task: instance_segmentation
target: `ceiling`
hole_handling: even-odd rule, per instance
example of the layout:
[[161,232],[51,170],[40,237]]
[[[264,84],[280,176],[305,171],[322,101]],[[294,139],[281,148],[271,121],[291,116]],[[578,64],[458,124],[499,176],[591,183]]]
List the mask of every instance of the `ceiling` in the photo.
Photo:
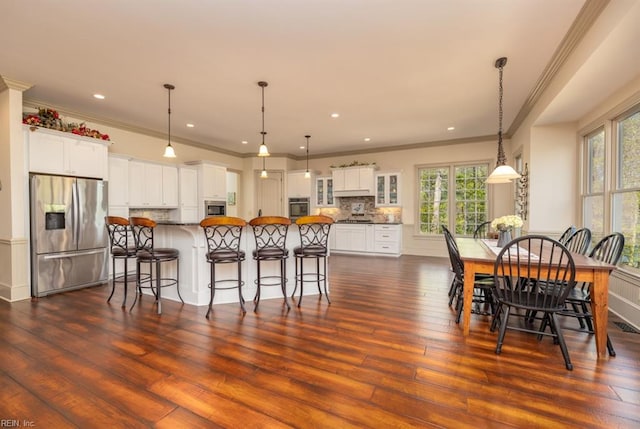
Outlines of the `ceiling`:
[[[304,155],[305,134],[310,134],[310,152],[315,155],[481,137],[497,133],[498,73],[493,64],[499,56],[509,57],[504,72],[504,127],[506,131],[529,97],[583,5],[585,0],[266,0],[202,1],[112,0],[105,2],[30,0],[4,0],[0,22],[0,76],[34,85],[24,93],[25,102],[58,108],[61,113],[113,125],[118,124],[148,132],[167,134],[167,82],[177,87],[171,94],[172,140],[210,146],[241,155],[256,154],[260,141],[261,119],[261,90],[256,82],[265,80],[265,117],[266,141],[271,153],[296,157]],[[101,101],[92,97],[95,92],[107,96]]]

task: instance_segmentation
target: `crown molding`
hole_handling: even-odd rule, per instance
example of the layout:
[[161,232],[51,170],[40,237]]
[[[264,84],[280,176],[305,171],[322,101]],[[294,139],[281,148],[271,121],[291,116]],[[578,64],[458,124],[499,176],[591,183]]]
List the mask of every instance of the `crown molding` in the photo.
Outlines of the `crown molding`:
[[508,134],[513,135],[517,131],[540,98],[543,93],[548,87],[568,58],[574,51],[577,46],[583,39],[586,34],[591,28],[597,19],[610,2],[610,0],[587,0],[585,3],[563,39],[518,113],[508,130]]
[[17,90],[23,92],[31,88],[33,85],[28,83],[16,80],[11,79],[7,77],[0,75],[0,90],[11,89]]

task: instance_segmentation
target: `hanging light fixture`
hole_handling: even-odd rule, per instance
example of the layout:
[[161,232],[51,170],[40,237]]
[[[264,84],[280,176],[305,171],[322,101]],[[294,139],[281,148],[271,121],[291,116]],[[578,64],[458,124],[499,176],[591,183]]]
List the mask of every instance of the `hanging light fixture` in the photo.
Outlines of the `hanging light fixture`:
[[304,176],[307,180],[308,179],[311,177],[309,169],[309,138],[312,136],[308,135],[305,135],[306,141],[307,139],[306,148],[306,171]]
[[262,142],[259,148],[258,156],[262,157],[271,156],[265,143],[265,137],[266,133],[264,128],[264,111],[265,113],[264,104],[264,88],[269,84],[265,81],[259,81],[258,84],[262,89],[262,110],[261,108],[262,116],[262,129],[261,133],[262,137]]
[[176,156],[175,152],[171,144],[171,90],[175,89],[175,86],[170,84],[164,84],[164,88],[168,89],[168,143],[165,149],[163,156],[169,158],[175,158]]
[[498,142],[498,150],[496,167],[486,180],[486,183],[492,184],[503,183],[508,183],[515,179],[519,178],[520,176],[512,167],[506,164],[506,158],[503,147],[502,140],[503,103],[503,69],[507,62],[506,56],[496,59],[495,66],[499,71],[499,119]]
[[265,166],[265,159],[264,157],[262,158],[263,162],[263,168],[260,175],[261,178],[268,178],[268,174],[266,169]]

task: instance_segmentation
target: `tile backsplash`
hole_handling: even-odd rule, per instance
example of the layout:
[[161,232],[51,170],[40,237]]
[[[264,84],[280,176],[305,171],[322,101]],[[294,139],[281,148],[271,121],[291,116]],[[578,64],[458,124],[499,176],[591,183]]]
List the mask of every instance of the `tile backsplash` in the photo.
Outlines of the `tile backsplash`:
[[152,219],[156,221],[168,221],[172,220],[172,214],[176,211],[171,209],[137,209],[131,208],[129,211],[129,217],[144,217]]
[[336,197],[336,208],[320,208],[319,213],[332,217],[335,220],[340,220],[352,218],[370,220],[374,222],[385,222],[402,223],[402,209],[399,207],[384,207],[380,208],[375,206],[375,197]]

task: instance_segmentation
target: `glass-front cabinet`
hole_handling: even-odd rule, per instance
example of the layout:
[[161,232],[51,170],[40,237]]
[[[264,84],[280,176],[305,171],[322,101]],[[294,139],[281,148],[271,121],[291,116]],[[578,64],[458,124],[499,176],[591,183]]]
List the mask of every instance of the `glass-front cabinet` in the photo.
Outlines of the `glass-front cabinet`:
[[395,207],[401,205],[400,192],[400,185],[401,177],[400,173],[378,173],[375,178],[376,184],[376,199],[375,204],[379,207]]
[[334,201],[333,190],[333,180],[331,176],[324,177],[316,177],[316,185],[315,200],[314,202],[316,207],[330,207],[335,205]]

